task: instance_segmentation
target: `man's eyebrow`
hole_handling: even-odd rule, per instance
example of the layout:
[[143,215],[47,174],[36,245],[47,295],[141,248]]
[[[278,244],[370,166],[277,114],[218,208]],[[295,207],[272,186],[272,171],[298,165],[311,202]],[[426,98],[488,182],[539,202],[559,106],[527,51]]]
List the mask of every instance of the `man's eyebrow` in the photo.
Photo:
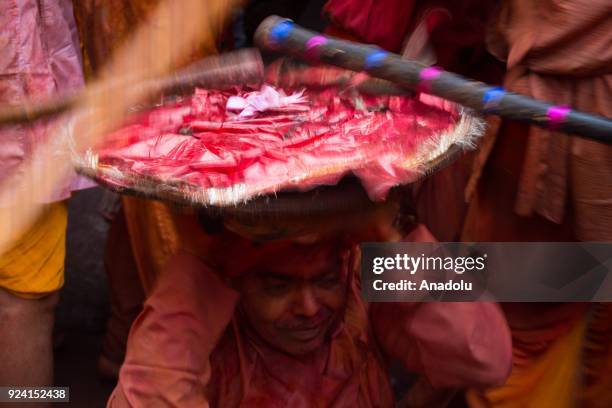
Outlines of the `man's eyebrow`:
[[262,271],[258,272],[259,277],[270,280],[279,280],[287,282],[293,281],[294,279],[293,277],[281,274],[275,273],[271,271]]
[[[278,280],[286,282],[290,282],[295,281],[301,279],[299,277],[276,272],[269,270],[263,269],[261,270],[255,270],[254,272],[259,278],[267,280]],[[326,266],[323,272],[311,278],[310,280],[318,281],[319,280],[328,278],[333,275],[339,275],[339,269],[342,265],[342,259],[337,259],[330,262],[329,266]]]

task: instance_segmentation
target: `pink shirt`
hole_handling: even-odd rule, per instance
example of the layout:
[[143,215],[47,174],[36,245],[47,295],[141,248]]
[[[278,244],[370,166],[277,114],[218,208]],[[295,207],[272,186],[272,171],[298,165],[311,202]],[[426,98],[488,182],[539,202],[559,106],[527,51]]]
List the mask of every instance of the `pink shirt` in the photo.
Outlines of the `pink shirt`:
[[[168,262],[168,270],[162,273],[142,312],[133,324],[128,341],[127,354],[120,373],[119,383],[108,403],[108,407],[171,406],[277,406],[385,407],[394,405],[385,360],[398,359],[407,369],[423,375],[437,388],[499,385],[508,377],[511,365],[511,336],[501,310],[494,303],[377,303],[368,306],[362,302],[357,281],[353,281],[343,324],[314,358],[305,360],[275,351],[250,336],[233,311],[239,295],[228,287],[218,275],[194,256],[183,252]],[[433,237],[420,227],[407,240],[429,241]]]
[[[82,87],[84,82],[78,37],[71,0],[1,0],[0,8],[0,105],[17,105],[28,99],[40,100]],[[0,182],[5,182],[8,178],[21,172],[21,165],[32,153],[35,146],[57,132],[50,131],[58,121],[41,120],[32,125],[13,125],[0,127]],[[44,201],[55,201],[67,198],[71,190],[87,186],[73,176],[62,185],[58,185],[54,194]],[[19,188],[21,181],[16,178],[12,187]]]

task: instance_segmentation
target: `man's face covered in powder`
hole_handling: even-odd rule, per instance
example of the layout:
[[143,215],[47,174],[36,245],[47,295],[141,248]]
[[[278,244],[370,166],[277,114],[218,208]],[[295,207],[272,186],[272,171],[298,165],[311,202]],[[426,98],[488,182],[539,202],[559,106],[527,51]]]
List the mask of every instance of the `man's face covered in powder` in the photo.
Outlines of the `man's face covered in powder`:
[[248,322],[258,335],[275,348],[292,355],[305,355],[321,347],[329,337],[339,321],[346,301],[347,291],[348,250],[341,250],[337,245],[322,244],[308,245],[292,244],[280,253],[271,255],[253,271],[242,278],[239,283],[241,295],[240,306]]

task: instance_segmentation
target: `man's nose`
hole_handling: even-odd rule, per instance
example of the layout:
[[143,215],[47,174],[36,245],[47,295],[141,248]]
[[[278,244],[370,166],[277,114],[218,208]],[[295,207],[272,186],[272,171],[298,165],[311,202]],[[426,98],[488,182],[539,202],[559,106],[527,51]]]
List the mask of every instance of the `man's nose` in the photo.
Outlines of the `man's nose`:
[[303,317],[314,317],[318,313],[320,309],[320,305],[315,295],[312,290],[308,287],[301,287],[297,292],[294,299],[293,306],[293,311],[295,315]]

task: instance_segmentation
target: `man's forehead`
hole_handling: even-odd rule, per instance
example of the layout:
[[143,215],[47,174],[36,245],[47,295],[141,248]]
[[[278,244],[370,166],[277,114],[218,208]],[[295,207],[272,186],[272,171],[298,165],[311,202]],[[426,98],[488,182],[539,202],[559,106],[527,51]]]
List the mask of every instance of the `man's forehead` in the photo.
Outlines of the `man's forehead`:
[[339,273],[342,263],[342,252],[339,247],[331,246],[312,246],[306,247],[297,245],[290,248],[282,254],[276,256],[272,255],[261,264],[257,269],[258,275],[262,277],[268,277],[288,280],[289,279],[309,279],[333,273]]

